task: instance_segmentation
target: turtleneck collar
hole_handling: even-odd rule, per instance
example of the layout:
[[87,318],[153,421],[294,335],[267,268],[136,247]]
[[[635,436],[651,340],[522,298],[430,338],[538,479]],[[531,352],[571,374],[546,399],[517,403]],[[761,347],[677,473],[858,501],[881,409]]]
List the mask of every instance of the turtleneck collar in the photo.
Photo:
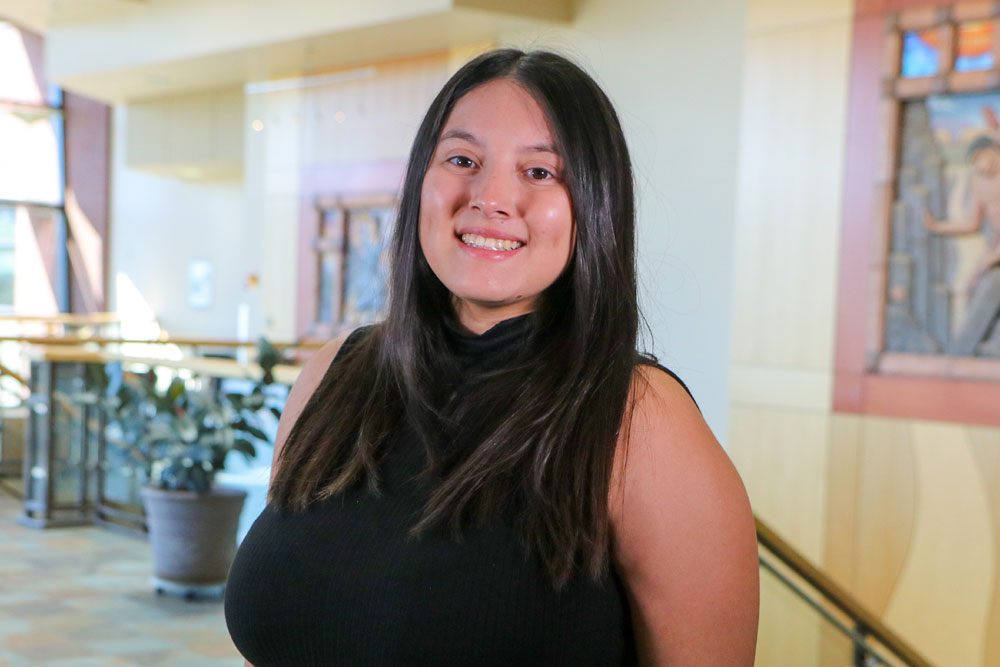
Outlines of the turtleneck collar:
[[501,321],[483,333],[477,335],[466,330],[456,321],[449,317],[444,318],[444,332],[449,347],[463,366],[470,364],[478,365],[508,359],[515,355],[525,341],[529,330],[532,314],[528,313]]

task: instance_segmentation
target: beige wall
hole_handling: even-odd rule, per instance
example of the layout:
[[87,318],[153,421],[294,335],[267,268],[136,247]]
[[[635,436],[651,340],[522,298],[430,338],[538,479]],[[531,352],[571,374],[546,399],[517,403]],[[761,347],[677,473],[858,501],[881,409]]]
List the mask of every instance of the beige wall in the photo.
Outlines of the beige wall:
[[[155,313],[163,328],[173,336],[235,338],[238,305],[244,298],[243,282],[247,274],[255,269],[257,258],[253,241],[259,232],[248,223],[242,180],[187,181],[172,175],[161,175],[128,166],[126,156],[129,117],[127,107],[119,106],[114,110],[111,173],[111,236],[109,245],[110,309],[120,313],[126,323],[133,326]],[[188,306],[188,265],[191,260],[209,259],[213,266],[213,304],[207,310]]]
[[[803,3],[788,0],[749,0],[748,12],[733,288],[732,393],[730,451],[745,480],[756,512],[811,560],[825,569],[934,663],[947,666],[1000,664],[1000,597],[996,585],[1000,554],[1000,430],[941,423],[833,414],[830,410],[845,119],[853,1],[843,0]],[[758,664],[844,665],[844,647],[825,634],[819,622],[803,623],[801,613],[765,578]]]

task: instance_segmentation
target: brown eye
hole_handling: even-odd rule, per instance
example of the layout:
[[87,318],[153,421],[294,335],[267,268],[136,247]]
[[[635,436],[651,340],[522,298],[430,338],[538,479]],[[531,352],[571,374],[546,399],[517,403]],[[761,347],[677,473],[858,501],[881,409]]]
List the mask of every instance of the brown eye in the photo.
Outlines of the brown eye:
[[448,159],[448,162],[452,163],[459,167],[464,168],[471,168],[476,166],[474,161],[469,158],[465,156],[458,155]]
[[545,180],[551,178],[553,178],[553,174],[547,170],[543,168],[529,168],[527,172],[530,178],[534,180]]

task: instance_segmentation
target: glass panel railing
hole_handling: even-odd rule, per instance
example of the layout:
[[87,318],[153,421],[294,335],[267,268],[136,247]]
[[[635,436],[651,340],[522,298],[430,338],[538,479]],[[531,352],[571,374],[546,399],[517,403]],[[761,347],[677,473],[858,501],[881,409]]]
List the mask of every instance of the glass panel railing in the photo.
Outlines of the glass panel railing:
[[762,554],[760,560],[760,621],[756,664],[764,666],[793,664],[801,666],[830,667],[889,665],[893,667],[907,665],[859,630],[854,620],[839,610],[770,554]]
[[829,577],[815,567],[758,519],[757,526],[760,565],[761,595],[757,665],[806,665],[820,667],[873,667],[879,665],[907,667],[930,667],[930,663]]
[[86,488],[88,457],[87,447],[88,441],[86,426],[86,406],[78,399],[84,388],[80,364],[52,364],[52,381],[54,385],[49,406],[52,415],[49,445],[52,450],[49,472],[53,506],[83,506],[87,497]]
[[[107,438],[111,407],[105,395],[110,380],[92,376],[107,374],[102,370],[115,353],[99,353],[66,346],[67,339],[61,338],[63,344],[34,349],[30,377],[30,395],[22,411],[27,415],[27,429],[23,451],[23,494],[12,487],[7,495],[21,496],[24,512],[20,522],[35,527],[93,523],[145,533],[146,528],[140,490],[146,480],[145,463],[130,441],[136,435],[119,433],[119,437]],[[268,365],[273,378],[264,389],[248,379],[248,367],[233,360],[193,356],[182,361],[128,357],[123,360],[144,370],[160,363],[169,375],[178,367],[184,375],[192,374],[192,366],[204,371],[203,378],[211,378],[211,391],[229,397],[261,391],[267,400],[259,410],[260,445],[252,459],[270,461],[270,447],[263,441],[274,436],[278,421],[271,410],[281,410],[287,391],[277,384],[290,385],[296,371],[293,367],[276,364]],[[209,346],[219,341],[186,339],[189,345]],[[248,427],[247,422],[235,422],[233,428]],[[261,492],[258,512],[264,508],[264,496]],[[225,346],[234,347],[243,343],[223,341]],[[246,448],[232,450],[248,453]],[[5,483],[0,491],[9,491]]]
[[796,665],[806,667],[846,666],[853,664],[854,646],[850,636],[840,626],[822,613],[797,591],[803,587],[801,583],[791,581],[789,572],[783,572],[762,555],[760,570],[760,618],[756,659],[755,664],[761,666]]
[[93,397],[84,391],[83,364],[78,362],[54,363],[32,361],[31,395],[27,402],[28,414],[26,441],[23,453],[24,481],[22,523],[35,526],[81,525],[91,523],[90,511],[96,484],[97,453],[96,446],[98,434],[95,430],[97,407]]

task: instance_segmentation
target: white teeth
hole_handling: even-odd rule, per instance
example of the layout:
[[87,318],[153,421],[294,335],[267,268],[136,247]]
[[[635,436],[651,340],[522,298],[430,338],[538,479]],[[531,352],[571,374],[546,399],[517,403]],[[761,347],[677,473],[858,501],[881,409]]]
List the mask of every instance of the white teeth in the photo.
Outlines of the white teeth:
[[475,247],[497,251],[507,251],[517,249],[524,244],[520,242],[507,239],[496,239],[470,233],[461,235],[461,240],[466,244]]

